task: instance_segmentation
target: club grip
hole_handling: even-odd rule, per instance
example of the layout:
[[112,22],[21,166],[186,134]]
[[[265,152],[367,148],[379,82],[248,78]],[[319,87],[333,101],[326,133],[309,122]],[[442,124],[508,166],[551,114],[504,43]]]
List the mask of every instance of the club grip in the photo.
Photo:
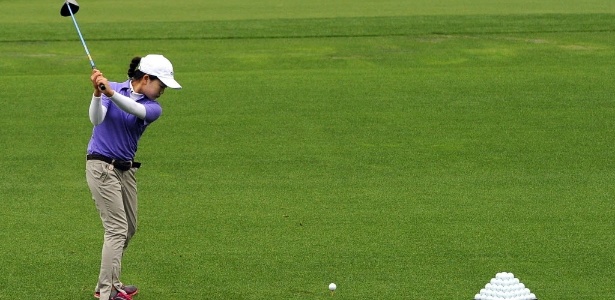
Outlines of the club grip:
[[106,88],[104,84],[102,83],[100,83],[99,86],[100,90],[104,90],[102,91],[106,90]]

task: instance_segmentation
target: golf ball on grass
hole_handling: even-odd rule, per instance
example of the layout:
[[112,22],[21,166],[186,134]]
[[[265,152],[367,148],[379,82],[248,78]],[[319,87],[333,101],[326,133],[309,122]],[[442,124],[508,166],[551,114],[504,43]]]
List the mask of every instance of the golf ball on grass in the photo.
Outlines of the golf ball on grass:
[[333,292],[334,291],[335,291],[337,287],[335,283],[330,283],[329,286],[329,290]]

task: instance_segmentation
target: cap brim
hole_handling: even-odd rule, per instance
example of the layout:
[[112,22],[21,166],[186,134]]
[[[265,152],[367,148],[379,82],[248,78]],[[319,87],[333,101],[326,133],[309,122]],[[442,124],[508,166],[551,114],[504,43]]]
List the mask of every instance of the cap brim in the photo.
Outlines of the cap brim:
[[158,77],[158,79],[164,83],[167,87],[174,89],[180,89],[182,88],[180,84],[172,78],[168,78]]

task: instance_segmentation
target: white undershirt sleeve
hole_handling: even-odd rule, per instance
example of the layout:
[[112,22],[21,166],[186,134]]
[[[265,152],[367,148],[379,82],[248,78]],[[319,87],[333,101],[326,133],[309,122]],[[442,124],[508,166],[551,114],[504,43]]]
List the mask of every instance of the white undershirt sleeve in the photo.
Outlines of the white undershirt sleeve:
[[97,125],[101,123],[104,119],[107,111],[106,107],[102,105],[101,97],[98,97],[92,96],[92,98],[89,109],[89,114],[90,120],[93,125]]
[[115,92],[110,99],[121,109],[126,112],[134,115],[141,119],[145,119],[146,113],[146,109],[143,104],[139,103],[132,99]]

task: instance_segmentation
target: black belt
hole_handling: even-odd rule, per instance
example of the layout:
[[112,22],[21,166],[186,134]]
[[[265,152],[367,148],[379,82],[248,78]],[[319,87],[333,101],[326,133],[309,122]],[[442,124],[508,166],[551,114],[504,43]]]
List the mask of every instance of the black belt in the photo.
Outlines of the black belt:
[[126,171],[132,168],[140,168],[141,164],[142,163],[132,161],[128,161],[116,160],[102,155],[94,154],[88,154],[86,157],[87,160],[98,160],[111,164],[116,168],[123,171]]

